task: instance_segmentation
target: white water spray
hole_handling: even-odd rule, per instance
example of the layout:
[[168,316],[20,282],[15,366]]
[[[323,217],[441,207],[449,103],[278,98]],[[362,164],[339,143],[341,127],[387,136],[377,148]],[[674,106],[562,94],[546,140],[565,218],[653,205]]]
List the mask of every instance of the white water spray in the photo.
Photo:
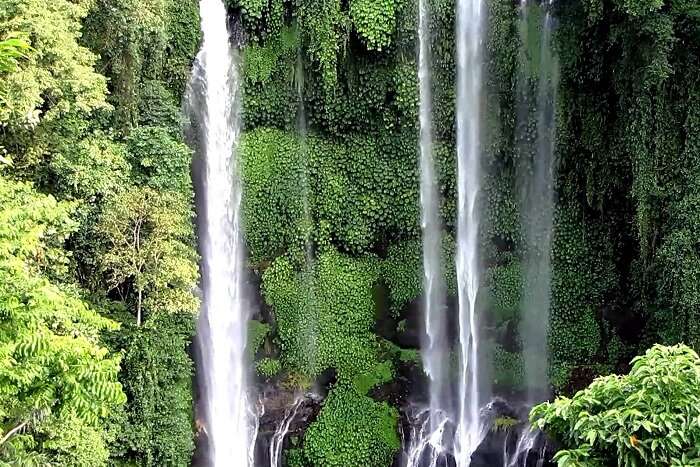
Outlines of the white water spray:
[[470,463],[472,454],[481,440],[479,409],[480,405],[479,389],[477,300],[480,278],[480,261],[478,251],[479,214],[478,205],[481,177],[481,144],[482,54],[483,5],[481,0],[457,0],[457,147],[458,169],[457,175],[458,193],[457,256],[456,261],[459,307],[459,326],[460,370],[457,430],[455,442],[455,458],[458,467],[467,467]]
[[406,467],[436,467],[440,461],[447,452],[446,447],[446,442],[448,426],[450,421],[446,413],[440,412],[436,414],[430,409],[426,409],[414,416],[417,423],[412,426],[410,437],[411,441],[405,454],[406,462]]
[[214,467],[252,465],[251,453],[255,412],[249,405],[246,389],[246,361],[245,354],[248,307],[244,289],[244,250],[241,223],[241,185],[236,151],[240,133],[238,61],[236,51],[231,47],[225,7],[221,0],[200,0],[201,27],[203,34],[203,43],[195,63],[187,97],[187,106],[197,135],[201,164],[201,185],[198,191],[200,226],[199,234],[202,263],[203,308],[198,325],[198,340],[201,351],[201,378],[205,403],[205,416],[209,447],[208,462]]

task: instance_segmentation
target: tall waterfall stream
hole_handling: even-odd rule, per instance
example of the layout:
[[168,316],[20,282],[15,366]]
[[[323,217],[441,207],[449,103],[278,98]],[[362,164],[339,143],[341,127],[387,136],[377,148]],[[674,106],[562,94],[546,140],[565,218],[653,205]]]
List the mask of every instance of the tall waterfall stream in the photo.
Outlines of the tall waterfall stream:
[[200,361],[199,374],[205,403],[203,408],[208,444],[208,463],[215,467],[253,465],[253,443],[255,415],[248,399],[247,388],[247,360],[245,352],[249,308],[245,290],[244,247],[241,225],[241,188],[237,150],[240,133],[240,83],[238,52],[231,46],[225,6],[221,0],[200,0],[201,27],[203,35],[202,45],[194,66],[188,91],[186,107],[196,134],[201,175],[201,183],[197,192],[200,221],[199,241],[202,258],[202,286],[203,304],[198,326]]

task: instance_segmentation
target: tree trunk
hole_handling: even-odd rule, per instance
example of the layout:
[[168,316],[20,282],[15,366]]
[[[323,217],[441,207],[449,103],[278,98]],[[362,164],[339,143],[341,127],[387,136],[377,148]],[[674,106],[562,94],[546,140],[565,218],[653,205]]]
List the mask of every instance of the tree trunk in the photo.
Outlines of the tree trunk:
[[137,306],[137,327],[140,327],[141,325],[142,302],[142,291],[140,287],[138,291]]
[[7,441],[14,435],[25,427],[28,423],[28,421],[24,421],[12,429],[1,439],[0,440],[0,445],[4,444]]

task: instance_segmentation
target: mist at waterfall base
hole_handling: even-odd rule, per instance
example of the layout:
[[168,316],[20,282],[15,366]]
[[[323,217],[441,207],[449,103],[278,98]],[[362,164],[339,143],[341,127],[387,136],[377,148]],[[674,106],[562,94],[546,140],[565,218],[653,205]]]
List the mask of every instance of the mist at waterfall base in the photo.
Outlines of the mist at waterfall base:
[[243,237],[241,229],[241,186],[237,156],[237,149],[240,133],[240,84],[237,52],[230,44],[226,10],[222,0],[200,0],[201,26],[203,41],[194,65],[186,97],[185,110],[189,120],[189,132],[198,156],[194,168],[197,200],[199,249],[201,256],[201,270],[202,308],[197,329],[199,360],[198,374],[206,439],[205,455],[207,466],[253,466],[253,442],[256,415],[247,395],[247,360],[245,352],[249,304],[246,294]]

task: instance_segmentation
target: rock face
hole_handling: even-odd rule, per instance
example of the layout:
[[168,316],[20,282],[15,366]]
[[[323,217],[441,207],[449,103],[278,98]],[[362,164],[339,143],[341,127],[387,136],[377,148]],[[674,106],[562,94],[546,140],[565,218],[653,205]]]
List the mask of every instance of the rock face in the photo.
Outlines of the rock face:
[[557,450],[553,444],[543,433],[538,430],[533,431],[527,421],[527,415],[529,411],[527,407],[517,410],[505,400],[500,398],[494,398],[482,412],[485,422],[490,428],[482,442],[473,454],[471,463],[471,467],[491,467],[495,466],[512,467],[555,467],[556,463],[552,459]]
[[[261,398],[263,414],[259,419],[258,435],[256,439],[255,450],[256,465],[265,466],[271,466],[270,447],[276,434],[284,422],[289,423],[286,435],[281,441],[282,453],[282,459],[286,450],[291,447],[297,447],[296,443],[301,440],[305,431],[316,418],[320,412],[322,399],[319,395],[312,393],[301,395],[270,386],[266,388]],[[296,405],[298,397],[304,398]]]

